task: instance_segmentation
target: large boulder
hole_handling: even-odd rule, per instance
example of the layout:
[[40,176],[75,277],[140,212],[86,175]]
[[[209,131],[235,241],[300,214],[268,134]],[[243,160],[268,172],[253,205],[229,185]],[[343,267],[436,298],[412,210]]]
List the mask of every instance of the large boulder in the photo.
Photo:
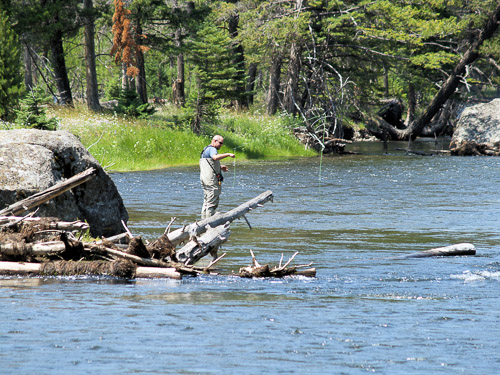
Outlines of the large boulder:
[[0,131],[0,210],[11,204],[44,190],[91,167],[97,170],[96,176],[89,181],[72,189],[40,206],[36,216],[47,217],[56,217],[64,221],[85,220],[90,226],[92,236],[108,236],[124,232],[122,221],[127,222],[128,215],[120,195],[113,181],[94,158],[74,135],[64,131],[50,131],[19,129]]
[[458,122],[456,130],[455,130],[450,143],[450,149],[453,155],[489,155],[500,156],[500,98],[487,103],[480,104],[469,107],[464,110]]

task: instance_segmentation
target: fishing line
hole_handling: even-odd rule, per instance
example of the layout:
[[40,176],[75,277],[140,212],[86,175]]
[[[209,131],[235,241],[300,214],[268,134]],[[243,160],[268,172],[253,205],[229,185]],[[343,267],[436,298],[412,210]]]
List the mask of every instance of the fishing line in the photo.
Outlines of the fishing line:
[[[233,157],[233,189],[235,188],[236,176],[236,155],[234,159]],[[233,149],[233,154],[236,154],[236,150],[239,149],[242,151],[244,150],[244,146],[248,143],[244,143],[242,146],[238,146],[234,148]]]
[[[235,188],[236,172],[236,165],[235,160],[236,162],[236,158],[237,157],[233,158],[233,189]],[[236,152],[236,148],[234,148],[233,151],[234,155]]]

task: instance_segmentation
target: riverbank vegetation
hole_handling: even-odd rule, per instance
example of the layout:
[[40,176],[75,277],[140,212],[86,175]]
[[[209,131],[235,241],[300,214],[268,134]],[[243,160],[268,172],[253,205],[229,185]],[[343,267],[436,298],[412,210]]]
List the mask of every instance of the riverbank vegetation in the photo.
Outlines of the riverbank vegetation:
[[[124,149],[137,150],[152,165],[163,165],[157,156],[170,150],[177,163],[191,163],[177,149],[159,145],[160,131],[168,131],[173,143],[189,142],[198,148],[217,127],[236,151],[247,157],[273,155],[277,148],[290,149],[289,141],[275,133],[286,134],[290,118],[301,125],[306,142],[317,151],[327,150],[326,145],[350,137],[352,123],[363,123],[371,134],[381,139],[412,139],[425,133],[435,136],[453,131],[454,119],[472,101],[491,99],[500,94],[500,39],[498,31],[500,6],[497,0],[431,0],[416,2],[384,0],[362,1],[288,1],[254,0],[222,1],[86,0],[0,1],[0,62],[0,101],[0,119],[11,123],[16,121],[20,100],[41,88],[52,102],[71,107],[83,102],[96,114],[107,108],[120,115],[147,119],[144,136],[137,137],[136,126],[114,138],[89,126],[88,132],[81,131],[81,136],[101,139],[92,148],[106,163],[115,144]],[[116,150],[115,165],[132,165],[127,153],[121,161]],[[153,105],[165,105],[177,110],[155,113]],[[263,127],[258,136],[254,133],[256,127]]]
[[291,128],[296,123],[289,116],[271,117],[265,115],[233,113],[229,111],[220,115],[218,124],[207,126],[203,135],[197,135],[178,121],[179,111],[174,107],[159,107],[153,116],[146,119],[140,119],[119,115],[110,111],[91,112],[81,104],[74,107],[60,106],[51,106],[48,110],[50,117],[58,119],[58,129],[69,131],[77,136],[104,168],[117,171],[148,170],[183,165],[197,165],[201,150],[210,143],[211,135],[220,134],[226,139],[220,152],[235,152],[237,160],[260,159],[274,159],[286,157],[309,156],[318,155],[315,151],[306,149],[292,134]]

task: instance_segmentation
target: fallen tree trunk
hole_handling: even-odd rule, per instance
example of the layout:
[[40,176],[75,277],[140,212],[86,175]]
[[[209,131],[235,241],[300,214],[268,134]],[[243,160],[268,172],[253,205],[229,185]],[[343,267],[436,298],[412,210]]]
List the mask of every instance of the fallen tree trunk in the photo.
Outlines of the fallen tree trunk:
[[17,215],[25,211],[27,211],[44,203],[62,194],[67,191],[92,179],[98,171],[94,168],[90,168],[80,173],[41,192],[35,194],[23,200],[17,202],[0,211],[0,216]]
[[12,256],[41,256],[50,254],[63,253],[66,249],[64,242],[60,241],[47,241],[49,242],[31,243],[25,243],[21,242],[15,243],[8,243],[0,244],[0,254]]
[[[89,229],[89,225],[87,223],[80,221],[67,222],[61,221],[57,221],[49,223],[47,229],[59,230],[68,231],[83,231]],[[22,222],[26,222],[31,223],[46,220],[46,218],[36,217],[30,217],[8,216],[0,216],[0,227],[13,225]]]
[[448,256],[453,256],[476,255],[476,249],[474,245],[469,243],[461,243],[459,244],[451,245],[449,246],[431,249],[402,256],[401,258],[421,258],[425,257]]
[[39,263],[9,262],[0,262],[0,274],[5,275],[19,274],[28,275],[63,276],[85,275],[94,276],[112,276],[126,278],[142,277],[143,278],[156,278],[161,277],[166,278],[181,279],[182,275],[173,268],[145,267],[136,267],[130,263],[117,261],[113,262],[101,261],[83,261],[79,262],[63,261]]
[[0,261],[0,274],[5,275],[11,275],[13,274],[18,275],[22,275],[39,274],[41,265],[40,263],[36,263],[14,262]]
[[219,213],[198,222],[193,223],[185,227],[173,231],[167,235],[170,242],[175,246],[182,242],[186,241],[193,237],[205,232],[208,226],[213,228],[226,223],[234,221],[234,220],[244,216],[245,214],[254,209],[273,199],[273,192],[269,190],[249,201],[223,214]]
[[195,263],[208,254],[212,254],[213,258],[217,259],[217,251],[220,245],[226,241],[230,234],[229,225],[231,224],[227,221],[226,224],[218,226],[214,228],[209,227],[205,233],[201,237],[193,239],[180,249],[176,251],[176,257],[177,261],[186,265],[190,265]]

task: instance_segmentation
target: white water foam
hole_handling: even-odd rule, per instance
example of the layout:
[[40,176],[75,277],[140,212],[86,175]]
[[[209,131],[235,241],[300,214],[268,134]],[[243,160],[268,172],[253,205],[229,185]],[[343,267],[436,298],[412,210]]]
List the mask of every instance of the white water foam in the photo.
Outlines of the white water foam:
[[494,272],[487,271],[483,271],[471,272],[470,270],[466,270],[461,274],[452,274],[449,276],[453,279],[460,279],[467,283],[468,282],[474,282],[488,280],[495,280],[500,281],[500,271]]

